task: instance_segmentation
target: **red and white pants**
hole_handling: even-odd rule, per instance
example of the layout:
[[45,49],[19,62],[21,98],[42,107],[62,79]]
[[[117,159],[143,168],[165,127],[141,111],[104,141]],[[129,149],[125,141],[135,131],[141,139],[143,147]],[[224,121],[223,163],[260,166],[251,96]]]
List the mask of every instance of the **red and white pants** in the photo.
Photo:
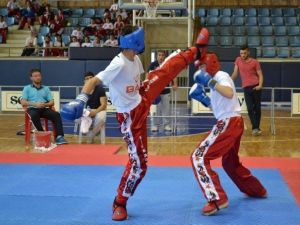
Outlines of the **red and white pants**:
[[146,123],[148,114],[152,103],[166,86],[190,63],[194,61],[195,56],[197,53],[197,49],[193,46],[191,49],[175,54],[165,61],[162,67],[156,69],[150,72],[148,78],[144,83],[140,90],[140,92],[142,99],[139,105],[129,112],[123,113],[117,113],[117,119],[120,124],[120,128],[123,135],[123,138],[127,144],[128,148],[129,159],[122,177],[117,191],[119,196],[126,197],[130,197],[133,193],[145,175],[147,170],[147,125]]
[[228,118],[223,120],[219,120],[208,135],[199,145],[194,151],[191,156],[192,165],[195,176],[202,190],[205,197],[209,202],[212,201],[222,199],[227,199],[227,195],[222,187],[217,173],[213,171],[210,165],[210,161],[220,157],[222,157],[222,165],[225,171],[232,180],[243,193],[253,197],[261,197],[267,193],[265,189],[257,178],[252,175],[250,171],[241,164],[238,154],[239,150],[241,137],[244,129],[244,123],[241,116]]

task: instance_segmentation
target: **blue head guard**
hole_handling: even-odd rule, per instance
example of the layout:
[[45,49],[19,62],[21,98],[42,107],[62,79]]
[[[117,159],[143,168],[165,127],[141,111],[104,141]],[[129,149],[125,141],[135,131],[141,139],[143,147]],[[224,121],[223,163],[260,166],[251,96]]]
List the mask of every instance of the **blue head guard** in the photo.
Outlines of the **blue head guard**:
[[132,49],[138,53],[139,54],[143,53],[144,51],[145,46],[144,43],[144,29],[140,27],[135,31],[131,33],[124,36],[120,36],[119,41],[119,47],[122,49]]

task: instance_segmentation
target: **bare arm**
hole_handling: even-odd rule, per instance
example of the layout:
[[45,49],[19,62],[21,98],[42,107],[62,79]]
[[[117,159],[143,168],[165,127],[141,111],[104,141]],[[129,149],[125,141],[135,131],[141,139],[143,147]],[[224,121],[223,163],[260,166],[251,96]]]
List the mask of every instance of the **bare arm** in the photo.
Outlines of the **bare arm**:
[[236,64],[234,67],[234,70],[231,76],[232,80],[235,81],[237,79],[239,70],[238,71],[238,67]]
[[217,84],[215,88],[216,92],[217,91],[223,96],[227,98],[232,98],[234,94],[233,89],[231,87],[218,84]]
[[262,70],[257,70],[257,74],[259,79],[259,83],[258,86],[254,87],[255,90],[261,90],[263,86],[263,75]]
[[100,78],[94,77],[90,79],[84,84],[82,91],[82,93],[88,94],[92,92],[97,85],[101,83],[101,80],[99,79]]

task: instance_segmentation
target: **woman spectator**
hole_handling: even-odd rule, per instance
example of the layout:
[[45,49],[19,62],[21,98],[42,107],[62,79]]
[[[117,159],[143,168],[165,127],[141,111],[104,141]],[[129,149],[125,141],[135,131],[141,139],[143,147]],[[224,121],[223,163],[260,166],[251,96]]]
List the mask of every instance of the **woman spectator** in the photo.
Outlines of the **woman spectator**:
[[51,16],[53,16],[50,9],[50,5],[46,5],[45,8],[44,12],[43,13],[39,18],[39,24],[42,26],[48,26],[48,24],[51,20],[53,17]]
[[25,48],[24,48],[22,53],[21,56],[30,56],[34,54],[35,50],[35,49],[37,46],[37,38],[36,31],[31,31],[30,34],[30,36],[26,38],[25,44]]
[[25,28],[26,23],[29,29],[33,26],[35,19],[35,12],[33,7],[30,1],[27,1],[26,4],[26,9],[22,10],[22,17],[19,26],[18,30],[23,29]]
[[63,33],[64,29],[62,22],[59,20],[59,16],[57,15],[55,15],[54,18],[54,20],[50,21],[48,25],[49,25],[50,29],[50,34],[53,35],[61,35]]
[[95,18],[91,18],[91,22],[88,26],[83,29],[83,34],[86,36],[95,35],[97,30],[99,26],[96,22]]
[[63,43],[61,35],[56,35],[56,37],[55,41],[53,45],[54,48],[52,50],[52,55],[55,56],[64,56],[64,50],[65,44]]
[[102,29],[104,29],[106,33],[106,35],[110,35],[113,31],[114,27],[109,18],[105,18],[104,22],[105,21],[102,27]]
[[81,27],[79,25],[76,27],[77,28],[73,30],[71,34],[72,38],[74,35],[80,43],[82,41],[84,36],[82,30],[81,32]]
[[92,47],[102,47],[103,45],[103,41],[99,36],[98,38],[98,35],[92,43]]
[[118,41],[113,34],[111,34],[109,39],[108,39],[104,42],[103,46],[108,47],[117,47],[118,45]]
[[2,43],[6,43],[7,34],[8,32],[8,28],[3,16],[1,14],[0,16],[0,34],[2,37]]
[[89,36],[85,36],[84,39],[84,43],[82,43],[81,47],[92,47],[92,42],[91,44]]
[[124,26],[124,22],[122,21],[122,17],[123,16],[119,15],[118,14],[116,22],[114,24],[114,35],[119,36],[121,33],[121,31]]
[[70,42],[69,47],[80,47],[80,43],[77,38],[76,36],[72,36],[71,39],[71,44]]
[[46,57],[51,56],[52,52],[52,50],[53,44],[49,35],[45,36],[45,37],[43,45],[43,57]]
[[9,0],[7,4],[8,13],[8,17],[16,17],[14,18],[18,21],[20,17],[21,13],[20,12],[20,7],[17,1],[15,0]]

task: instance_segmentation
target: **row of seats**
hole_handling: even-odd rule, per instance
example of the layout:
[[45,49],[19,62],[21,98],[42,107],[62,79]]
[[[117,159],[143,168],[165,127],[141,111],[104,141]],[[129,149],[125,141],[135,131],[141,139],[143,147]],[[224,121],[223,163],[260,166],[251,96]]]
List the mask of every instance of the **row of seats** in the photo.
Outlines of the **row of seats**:
[[216,25],[225,26],[231,26],[229,25],[238,26],[244,25],[249,26],[271,26],[269,25],[276,26],[281,26],[285,25],[288,26],[292,26],[299,25],[300,23],[300,17],[293,16],[285,17],[270,17],[264,16],[260,17],[250,16],[221,16],[219,17],[213,16],[209,17],[201,17],[201,23],[206,25],[207,26],[218,26]]
[[287,17],[300,15],[300,8],[283,8],[278,7],[274,8],[245,8],[247,9],[241,8],[200,8],[196,11],[199,17],[214,16],[216,17],[221,16],[271,16],[277,17],[283,16],[287,16]]
[[251,47],[268,46],[273,47],[271,46],[284,47],[300,47],[300,36],[275,36],[277,37],[269,36],[218,36],[212,35],[210,36],[209,45],[212,46],[219,46],[223,47],[240,46],[246,44],[247,44]]
[[296,35],[300,35],[300,27],[298,26],[209,26],[211,27],[207,27],[210,32],[210,34],[215,35],[238,35],[236,36],[242,35],[255,36],[259,35],[266,36],[266,35],[270,36],[274,35],[275,36],[282,36],[286,35],[291,36]]
[[256,56],[258,57],[269,58],[273,58],[277,57],[282,58],[291,58],[289,57],[296,58],[300,58],[300,47],[296,47],[292,48],[288,47],[258,47],[260,48],[256,48]]

